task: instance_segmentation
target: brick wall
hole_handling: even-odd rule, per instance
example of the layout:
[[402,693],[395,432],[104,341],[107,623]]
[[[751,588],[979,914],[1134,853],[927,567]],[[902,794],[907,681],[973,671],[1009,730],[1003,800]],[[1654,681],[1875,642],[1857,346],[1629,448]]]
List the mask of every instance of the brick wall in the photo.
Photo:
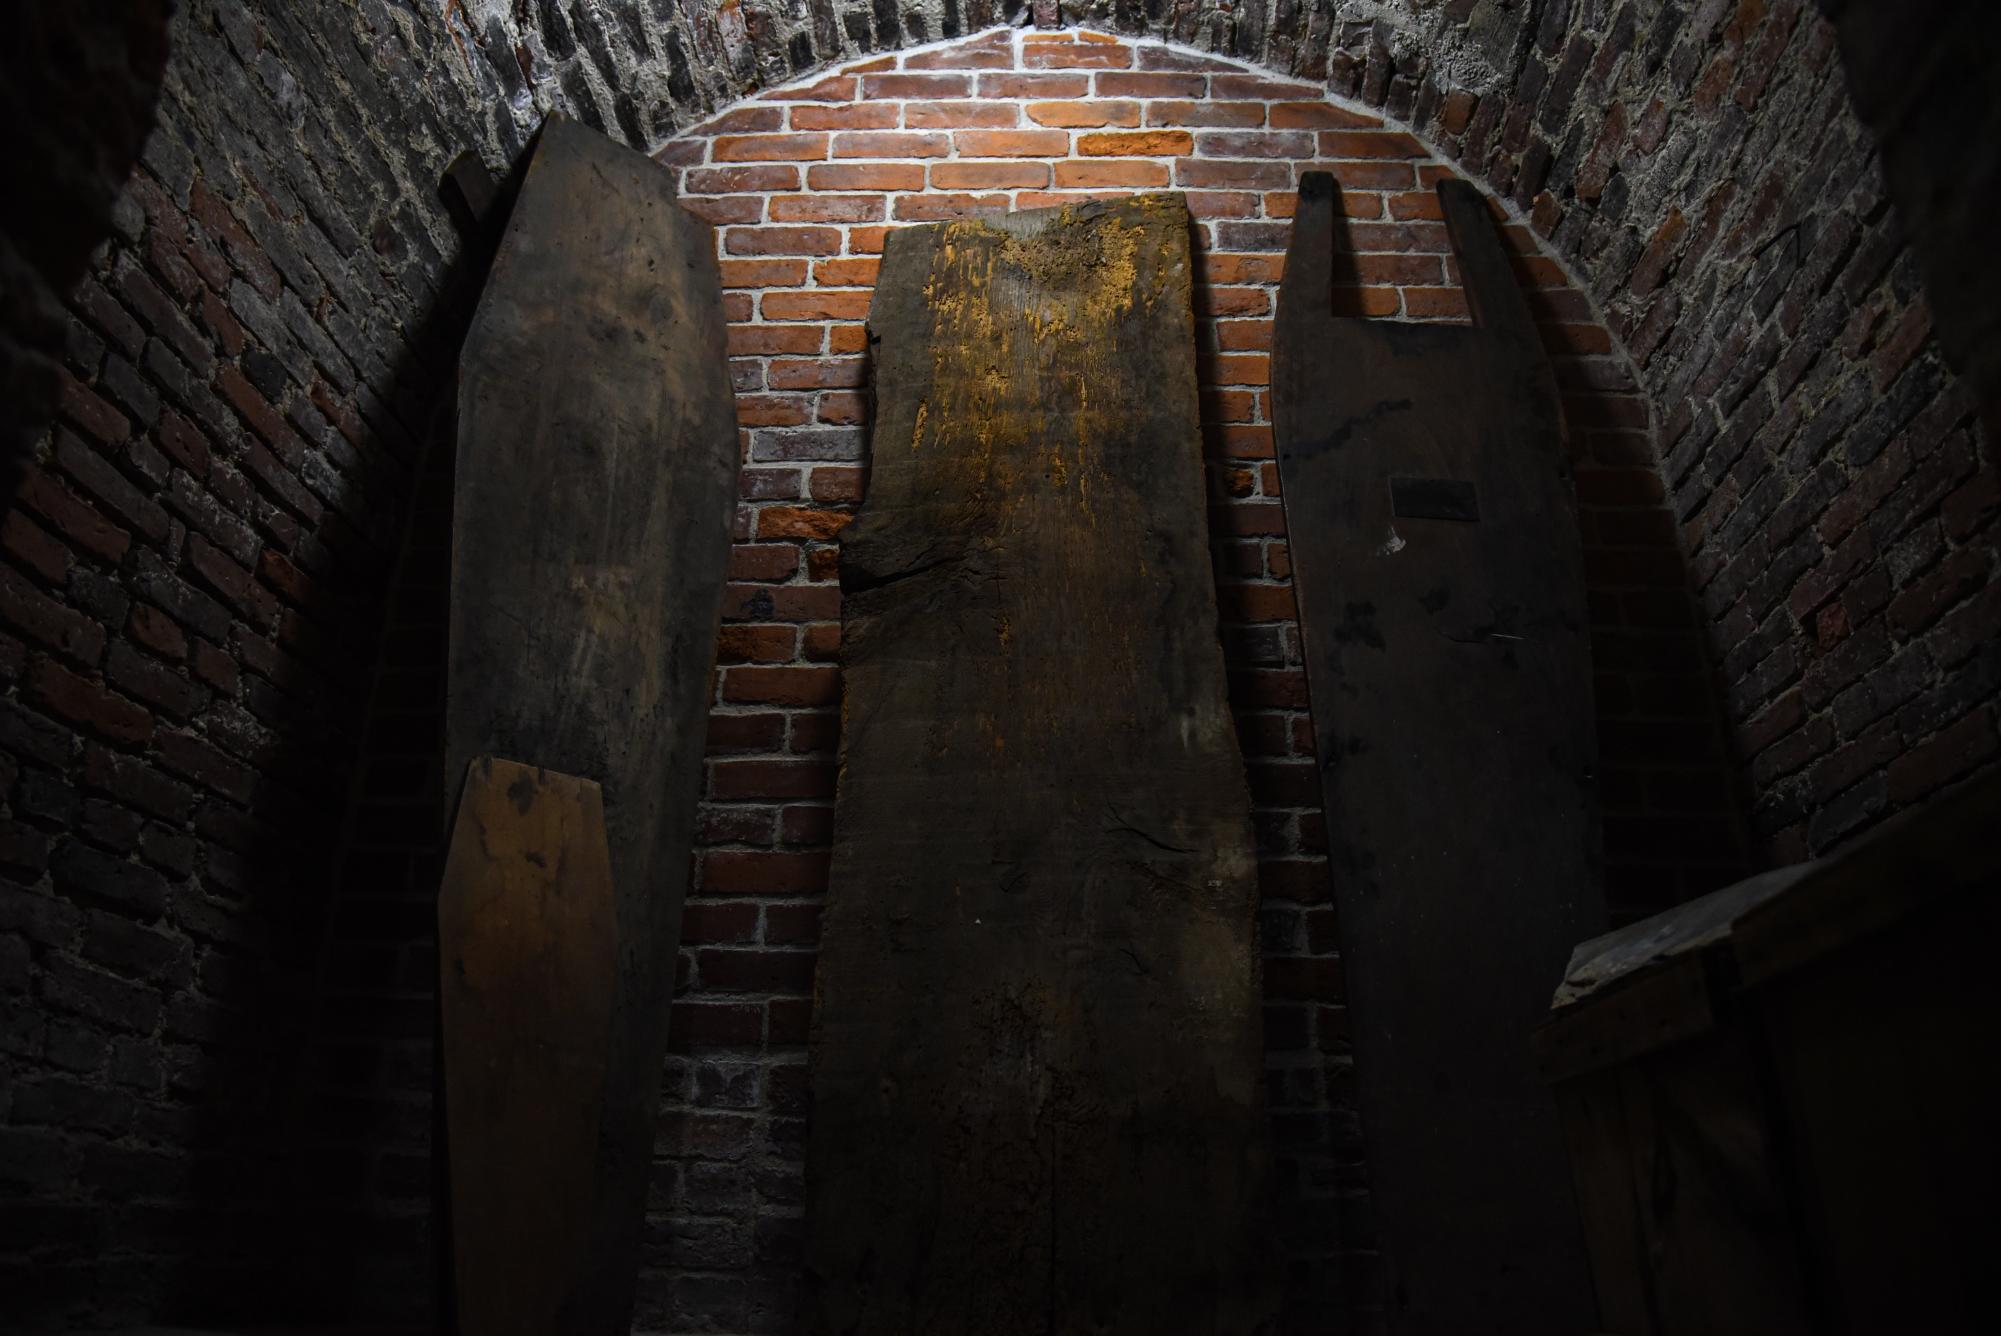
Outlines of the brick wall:
[[[59,418],[34,446],[0,519],[0,1239],[0,1322],[89,1324],[269,1314],[278,1262],[304,1254],[307,1240],[277,1213],[338,1177],[382,1175],[381,1163],[320,1154],[324,1128],[368,1126],[370,1097],[289,1099],[295,1063],[328,1008],[318,984],[327,950],[331,869],[353,778],[353,732],[370,689],[384,596],[432,403],[448,378],[459,245],[435,196],[439,172],[462,145],[502,154],[470,111],[481,105],[436,27],[372,0],[338,6],[184,0],[172,25],[159,124],[65,315]],[[403,1007],[392,977],[341,1022],[374,1037],[428,1014],[429,965]],[[403,919],[397,948],[415,971],[424,943]],[[428,1076],[419,1069],[398,1076],[427,1117]],[[347,1070],[344,1089],[371,1090],[368,1073]],[[53,199],[9,200],[16,210],[58,208]]]
[[1735,748],[1755,800],[1755,829],[1771,862],[1822,853],[1996,755],[1992,700],[2001,684],[2001,603],[1994,595],[1996,480],[1992,446],[1975,429],[1972,394],[1948,371],[1930,334],[1930,314],[1867,135],[1854,117],[1830,28],[1804,0],[1707,0],[1703,4],[1548,3],[1511,94],[1438,109],[1447,143],[1463,163],[1511,191],[1602,300],[1659,413],[1667,479],[1725,689]]
[[142,0],[113,9],[70,5],[66,0],[22,0],[11,13],[10,39],[0,51],[0,114],[11,127],[8,168],[11,192],[38,205],[0,213],[0,426],[0,485],[12,489],[15,463],[54,414],[64,324],[60,299],[83,273],[92,249],[112,232],[111,214],[152,122],[163,67],[170,0]]
[[[985,38],[958,71],[933,51],[832,75],[833,65],[1017,18],[1018,0],[817,0],[789,9],[543,0],[368,0],[325,8],[188,0],[174,29],[163,122],[71,313],[63,410],[0,528],[0,1184],[22,1246],[0,1255],[0,1285],[53,1315],[95,1292],[124,1297],[102,1320],[186,1313],[176,1295],[254,1295],[222,1277],[278,1238],[316,1274],[292,1291],[326,1315],[345,1294],[406,1314],[422,1304],[430,1193],[430,928],[439,817],[435,729],[450,470],[449,425],[431,414],[454,336],[455,239],[433,186],[459,146],[502,164],[553,106],[660,153],[722,223],[747,436],[746,494],[651,1231],[648,1320],[722,1332],[779,1326],[794,1253],[804,1022],[831,781],[835,530],[859,493],[859,321],[881,229],[955,211],[1105,189],[1185,188],[1203,219],[1203,367],[1220,591],[1265,852],[1274,1122],[1286,1159],[1285,1233],[1298,1315],[1374,1305],[1365,1186],[1289,600],[1261,382],[1271,288],[1296,169],[1323,156],[1349,165],[1356,313],[1450,319],[1459,307],[1425,187],[1460,170],[1521,211],[1512,232],[1570,396],[1593,610],[1610,883],[1629,914],[1726,881],[1741,858],[1706,674],[1726,678],[1731,774],[1753,796],[1766,858],[1827,848],[1993,757],[2000,664],[1993,453],[1929,336],[1927,308],[1823,22],[1800,0],[1312,0],[1297,5],[1093,2],[1077,13],[1246,60],[1204,66],[1187,49]],[[862,82],[902,76],[962,77],[983,99]],[[757,87],[772,88],[678,139],[674,133]],[[279,1195],[304,1205],[283,1233],[267,1227]],[[1256,67],[1301,81],[1255,93]]]
[[[1266,389],[1272,311],[1299,171],[1328,168],[1343,182],[1349,252],[1339,302],[1351,315],[1463,320],[1465,310],[1432,188],[1453,169],[1380,115],[1231,61],[1095,34],[997,31],[931,50],[868,59],[756,97],[667,143],[657,157],[679,173],[685,203],[717,225],[745,455],[741,513],[726,606],[695,887],[687,910],[642,1322],[658,1330],[779,1331],[797,1262],[807,1031],[819,909],[825,893],[838,723],[838,533],[865,493],[865,318],[885,232],[901,225],[1155,189],[1183,190],[1197,220],[1199,367],[1215,561],[1235,710],[1250,767],[1261,853],[1268,1062],[1292,1326],[1303,1331],[1376,1306],[1362,1136],[1355,1113],[1338,950]],[[1522,221],[1507,228],[1566,392],[1586,538],[1599,677],[1609,864],[1618,905],[1631,915],[1729,879],[1741,860],[1703,652],[1653,450],[1649,413],[1609,332]]]
[[[1308,0],[1286,5],[1207,0],[1080,0],[1060,7],[1065,20],[1182,42],[1302,79],[1412,126],[1459,168],[1515,203],[1604,311],[1663,430],[1671,504],[1699,584],[1707,651],[1725,677],[1737,784],[1750,795],[1762,862],[1822,853],[2001,753],[1991,705],[2001,686],[1993,520],[2001,495],[1991,445],[1974,430],[1970,396],[1939,355],[1917,273],[1821,11],[1840,12],[1877,72],[1857,88],[1874,118],[1892,115],[1900,88],[1928,90],[1916,109],[1978,138],[1980,78],[1899,77],[1951,43],[1920,9],[1855,0]],[[451,21],[507,87],[514,116],[559,105],[645,146],[737,95],[857,56],[1028,20],[1026,0],[818,0],[780,12],[726,5],[665,10],[474,0]],[[1900,158],[1917,181],[1986,180],[1952,157],[1949,133]],[[1957,283],[1950,313],[1970,358],[1994,359],[1977,287]],[[1667,848],[1707,836],[1666,820],[1632,833]],[[1963,231],[1979,191],[1952,186],[1945,199]]]

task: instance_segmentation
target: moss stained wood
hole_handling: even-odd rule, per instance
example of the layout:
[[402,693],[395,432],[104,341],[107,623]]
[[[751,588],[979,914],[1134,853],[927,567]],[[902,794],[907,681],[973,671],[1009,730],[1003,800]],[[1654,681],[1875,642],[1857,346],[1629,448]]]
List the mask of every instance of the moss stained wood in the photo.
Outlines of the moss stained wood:
[[817,989],[808,1180],[809,1331],[1252,1333],[1276,1307],[1259,1226],[1265,1177],[1254,856],[1248,789],[1226,696],[1205,530],[1185,208],[1176,196],[1153,196],[907,230],[891,236],[870,320],[877,400],[870,499],[842,537],[844,736],[831,888]]

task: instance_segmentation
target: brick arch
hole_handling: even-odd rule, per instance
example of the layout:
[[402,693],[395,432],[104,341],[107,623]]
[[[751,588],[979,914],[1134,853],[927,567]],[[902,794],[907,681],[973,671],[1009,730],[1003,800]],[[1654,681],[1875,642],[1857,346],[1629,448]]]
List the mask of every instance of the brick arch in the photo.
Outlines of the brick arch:
[[[1299,171],[1326,167],[1342,181],[1351,257],[1340,300],[1350,315],[1461,321],[1466,310],[1432,187],[1456,170],[1407,129],[1307,84],[1184,48],[1093,32],[997,30],[948,44],[865,59],[753,97],[665,144],[657,157],[679,174],[684,203],[716,224],[744,451],[741,509],[726,606],[695,881],[687,915],[662,1148],[673,1171],[658,1203],[662,1228],[678,1240],[647,1279],[656,1319],[737,1331],[751,1304],[780,1301],[796,1227],[806,1033],[819,909],[825,890],[838,720],[837,535],[864,495],[865,318],[885,234],[898,226],[1161,188],[1185,191],[1196,222],[1198,364],[1214,556],[1235,709],[1251,775],[1261,850],[1268,1065],[1294,1314],[1303,1318],[1376,1303],[1366,1241],[1366,1172],[1353,1104],[1340,964],[1266,390],[1272,312]],[[1692,608],[1655,457],[1648,408],[1606,323],[1518,216],[1496,203],[1565,392],[1590,571],[1612,894],[1628,915],[1722,882],[1735,870],[1741,842],[1713,796],[1728,786]]]

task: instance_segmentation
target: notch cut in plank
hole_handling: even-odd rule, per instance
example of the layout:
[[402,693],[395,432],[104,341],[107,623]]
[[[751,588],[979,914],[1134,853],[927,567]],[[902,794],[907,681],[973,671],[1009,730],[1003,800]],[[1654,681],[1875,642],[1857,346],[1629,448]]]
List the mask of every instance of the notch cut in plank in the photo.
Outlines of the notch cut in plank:
[[1179,197],[1151,196],[893,232],[869,316],[878,398],[869,500],[842,536],[844,735],[829,909],[824,924],[812,1041],[813,1108],[808,1153],[809,1333],[1023,1333],[1250,1336],[1276,1309],[1262,1222],[1266,1168],[1254,851],[1247,786],[1227,699],[1206,530],[1189,287],[1188,215]]
[[596,1154],[617,972],[617,926],[601,790],[594,781],[482,756],[469,765],[448,851],[438,905],[441,1010],[457,1311],[464,1336],[536,1336],[573,1329],[585,1307]]
[[541,133],[464,348],[460,372],[447,699],[447,773],[455,778],[477,754],[511,756],[602,783],[620,942],[588,1248],[588,1303],[569,1330],[588,1336],[624,1336],[631,1324],[673,971],[701,773],[708,694],[736,496],[738,447],[713,230],[677,206],[672,176],[649,159],[573,122],[553,117]]
[[1592,780],[1595,741],[1580,548],[1555,383],[1485,200],[1464,182],[1442,183],[1439,194],[1476,323],[1468,327],[1335,318],[1330,303],[1339,197],[1331,176],[1304,176],[1276,315],[1273,378],[1275,432],[1327,821],[1374,1206],[1398,1331],[1544,1334],[1592,1329],[1594,1308],[1553,1100],[1534,1072],[1529,1043],[1574,943],[1603,929]]

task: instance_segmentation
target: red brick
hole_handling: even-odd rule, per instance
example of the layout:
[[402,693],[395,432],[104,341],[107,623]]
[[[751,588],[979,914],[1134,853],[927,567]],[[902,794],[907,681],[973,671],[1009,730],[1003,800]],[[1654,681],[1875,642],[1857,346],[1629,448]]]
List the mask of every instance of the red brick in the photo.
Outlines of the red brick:
[[768,506],[758,511],[758,532],[761,539],[789,539],[803,541],[821,541],[833,539],[854,517],[851,513],[812,508]]
[[128,531],[106,519],[95,509],[39,466],[31,466],[23,472],[15,495],[18,500],[44,518],[71,543],[88,553],[110,562],[118,562],[130,546],[131,539]]
[[915,223],[945,221],[1005,212],[1010,208],[1011,200],[1004,194],[986,195],[929,193],[924,195],[902,196],[896,200],[894,212],[898,221]]
[[768,165],[720,168],[691,168],[683,175],[683,193],[724,195],[746,192],[797,191],[801,183],[800,169],[795,166]]
[[781,326],[736,324],[728,327],[728,352],[733,356],[765,356],[790,353],[811,353],[821,351],[824,336],[818,326]]
[[839,253],[842,236],[837,229],[826,227],[794,226],[763,226],[759,227],[729,227],[725,233],[725,251],[732,255],[768,255],[819,256]]
[[820,935],[820,922],[823,910],[820,906],[803,904],[770,905],[765,911],[765,940],[773,944],[805,946],[818,944]]
[[834,158],[921,158],[946,156],[950,150],[950,136],[940,133],[886,132],[847,132],[834,135],[832,153]]
[[[778,710],[753,713],[710,713],[707,724],[706,745],[711,751],[776,751],[782,748],[786,721],[786,715]],[[730,828],[739,833],[730,835],[720,842],[728,842],[741,838],[769,839],[770,828],[767,817],[763,830],[749,834],[755,824],[733,823]]]
[[19,511],[8,511],[0,521],[0,548],[40,575],[46,583],[59,587],[65,584],[71,562],[71,553],[63,543]]
[[1256,190],[1289,189],[1293,182],[1291,165],[1283,162],[1213,160],[1183,157],[1174,163],[1175,183],[1180,186],[1228,190]]
[[714,851],[704,857],[702,888],[705,894],[733,894],[778,895],[814,893],[825,889],[830,857],[827,853],[798,853]]
[[907,128],[914,130],[991,129],[1013,128],[1019,124],[1019,115],[1013,103],[968,102],[948,103],[912,103],[905,106],[904,123]]
[[981,98],[1010,100],[1079,98],[1089,95],[1091,83],[1089,75],[1041,73],[997,73],[978,76],[978,94]]
[[854,190],[861,191],[922,190],[925,183],[925,167],[920,164],[878,163],[830,163],[807,168],[807,184],[809,189],[820,191]]
[[795,105],[790,108],[789,127],[795,131],[823,131],[861,129],[893,129],[899,124],[900,108],[893,102],[863,102],[836,106]]
[[1060,188],[1099,189],[1165,187],[1169,181],[1169,168],[1167,164],[1142,160],[1099,159],[1087,161],[1059,161],[1054,164],[1054,184]]
[[813,500],[826,504],[856,504],[862,500],[864,473],[862,469],[850,467],[822,467],[811,470],[809,477],[809,490]]
[[760,301],[761,312],[766,321],[796,321],[857,320],[864,319],[868,312],[872,295],[867,289],[815,289],[767,292]]
[[681,206],[714,226],[719,227],[735,224],[748,224],[762,221],[765,213],[765,199],[754,195],[730,195],[726,196],[683,196]]
[[745,106],[732,109],[705,122],[686,132],[689,138],[713,137],[720,135],[776,131],[782,127],[785,117],[784,108],[764,106]]
[[689,945],[738,944],[756,941],[760,914],[759,908],[754,904],[732,903],[689,903],[683,911],[682,942]]
[[797,651],[798,632],[796,627],[784,624],[757,623],[724,625],[719,631],[717,662],[727,664],[750,663],[785,663],[793,659]]
[[1132,101],[1102,99],[1087,101],[1050,101],[1030,103],[1025,109],[1028,119],[1038,125],[1050,127],[1071,128],[1138,127],[1141,119],[1140,104]]
[[775,389],[791,389],[850,388],[862,385],[866,377],[866,366],[862,358],[787,359],[775,361],[770,365],[770,384]]
[[1170,72],[1116,73],[1108,72],[1095,76],[1095,93],[1101,97],[1166,98],[1194,100],[1204,98],[1209,80],[1200,74]]
[[773,90],[762,95],[771,100],[817,101],[826,102],[848,102],[854,98],[858,80],[849,75],[837,75],[822,79],[810,85]]
[[857,425],[866,422],[868,414],[866,397],[860,393],[843,391],[830,391],[820,395],[815,415],[818,421],[832,425]]
[[735,544],[731,550],[728,578],[732,580],[767,581],[781,581],[789,579],[797,572],[799,549],[790,543]]
[[1123,45],[1084,43],[1043,43],[1031,37],[1025,39],[1019,61],[1025,69],[1088,69],[1121,70],[1131,68],[1132,51]]
[[1210,97],[1220,100],[1294,101],[1317,98],[1322,91],[1312,84],[1298,81],[1277,79],[1262,75],[1233,74],[1220,74],[1210,82]]
[[151,740],[155,729],[152,715],[145,708],[79,676],[49,659],[38,658],[30,670],[26,685],[27,696],[52,713],[110,741],[133,745],[143,744]]
[[983,191],[1046,188],[1051,181],[1051,166],[1046,163],[1026,161],[1003,161],[983,160],[970,162],[942,162],[931,166],[929,176],[931,188],[952,191]]
[[739,425],[744,427],[801,425],[810,420],[810,405],[797,396],[791,395],[748,394],[740,393],[736,396],[737,418]]
[[164,658],[176,661],[185,659],[188,652],[188,640],[181,628],[163,612],[146,604],[135,604],[128,617],[126,632],[132,640]]
[[719,137],[712,142],[710,156],[712,162],[748,162],[757,161],[798,162],[825,159],[828,155],[829,138],[826,134],[800,133],[796,134],[769,134]]
[[973,90],[972,76],[957,74],[882,74],[864,77],[861,82],[860,98],[864,101],[883,99],[930,99],[971,97]]
[[814,952],[709,948],[697,951],[697,968],[702,989],[725,992],[770,993],[803,995],[811,993],[816,959]]
[[1269,124],[1274,129],[1356,129],[1379,128],[1382,124],[1380,118],[1342,108],[1322,100],[1276,103],[1269,108]]
[[670,1016],[669,1048],[679,1053],[714,1048],[751,1047],[762,1044],[764,1033],[764,1008],[754,1003],[725,1003],[679,1000],[672,1004]]
[[1318,138],[1318,152],[1321,157],[1341,159],[1416,159],[1430,156],[1421,143],[1408,134],[1383,131],[1336,131],[1322,131]]
[[773,1045],[802,1046],[808,1041],[813,1001],[805,998],[797,999],[775,999],[767,1003],[766,1011],[769,1042]]
[[1146,104],[1145,123],[1150,126],[1205,128],[1257,128],[1266,124],[1266,111],[1263,104],[1254,102],[1231,102],[1156,100]]
[[1065,132],[1041,130],[1015,131],[986,131],[969,130],[956,132],[952,137],[960,157],[1061,157],[1067,153],[1069,136]]
[[1149,131],[1084,133],[1077,136],[1076,150],[1079,155],[1090,157],[1139,157],[1182,156],[1194,152],[1194,137],[1190,132],[1182,130],[1147,130]]
[[1992,711],[1984,706],[1945,728],[1888,765],[1888,795],[1891,802],[1901,806],[1921,799],[1993,758],[2001,748]]
[[825,798],[834,795],[837,767],[825,761],[736,759],[710,762],[711,778],[709,798],[722,801],[749,799]]
[[864,287],[874,285],[880,266],[880,259],[872,257],[858,257],[815,261],[813,265],[813,279],[817,285],[832,287]]
[[804,706],[830,705],[839,701],[839,674],[837,669],[814,667],[784,667],[780,668],[731,668],[724,672],[722,698],[726,702]]
[[63,418],[100,444],[117,445],[126,440],[131,432],[131,424],[116,408],[81,383],[65,368],[59,368],[60,386],[60,410]]

